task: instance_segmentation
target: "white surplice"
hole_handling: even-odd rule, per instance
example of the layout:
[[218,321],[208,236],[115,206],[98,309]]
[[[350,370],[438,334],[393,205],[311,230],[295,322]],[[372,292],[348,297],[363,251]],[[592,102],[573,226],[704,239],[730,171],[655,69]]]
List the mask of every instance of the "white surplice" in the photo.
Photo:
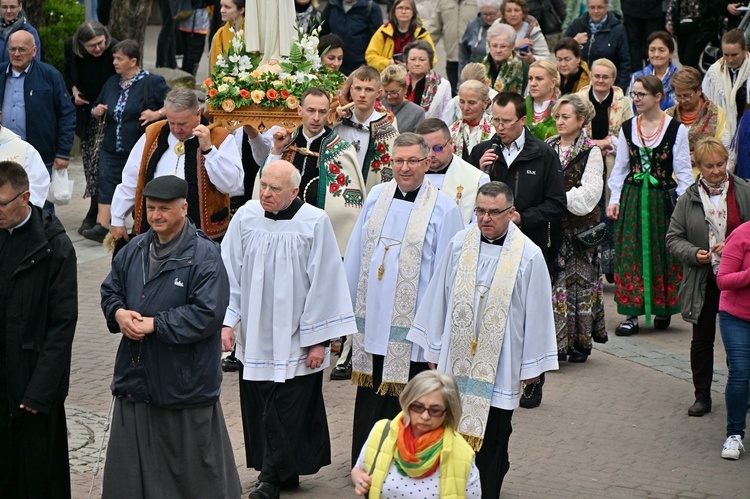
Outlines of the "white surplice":
[[[521,380],[533,378],[547,371],[558,369],[557,348],[551,297],[551,285],[548,271],[542,252],[528,237],[525,244],[511,300],[506,327],[497,367],[491,406],[510,411],[518,407],[522,388]],[[414,323],[406,338],[424,349],[424,355],[428,362],[436,363],[439,371],[450,373],[453,360],[451,353],[451,318],[454,296],[454,284],[462,247],[466,234],[466,229],[455,235],[450,243],[418,308]],[[502,246],[481,242],[477,271],[477,284],[481,287],[475,291],[475,305],[480,321],[484,312],[485,300],[480,311],[480,293],[492,284]]]
[[274,220],[266,217],[259,201],[253,200],[241,207],[232,219],[222,243],[222,256],[230,281],[230,303],[225,316],[224,325],[234,327],[241,321],[240,333],[237,338],[236,356],[244,363],[244,380],[283,382],[296,376],[311,374],[325,369],[330,363],[330,348],[326,348],[325,360],[318,369],[305,367],[308,347],[356,332],[355,321],[339,250],[330,220],[323,210],[304,204],[290,220]]
[[[387,350],[399,267],[398,263],[402,245],[393,243],[403,241],[406,227],[414,203],[403,200],[395,199],[391,202],[381,234],[381,239],[373,253],[368,278],[365,332],[365,349],[367,353],[385,356]],[[454,201],[445,194],[440,193],[435,205],[425,236],[419,276],[417,280],[417,308],[438,263],[443,253],[454,234],[464,228],[462,216]],[[363,209],[351,235],[344,259],[344,263],[350,294],[350,302],[356,305],[356,295],[367,223],[378,198],[387,184],[379,184],[372,189],[365,202]],[[417,362],[426,361],[419,348],[412,348],[411,360]],[[384,267],[382,280],[378,279],[378,269],[382,263]],[[386,253],[384,245],[392,245]],[[386,256],[383,262],[384,252]]]

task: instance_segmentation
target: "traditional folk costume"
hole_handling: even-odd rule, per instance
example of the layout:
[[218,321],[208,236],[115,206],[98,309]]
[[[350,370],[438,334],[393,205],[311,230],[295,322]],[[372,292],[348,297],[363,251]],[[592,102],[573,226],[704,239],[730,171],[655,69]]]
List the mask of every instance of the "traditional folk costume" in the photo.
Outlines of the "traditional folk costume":
[[687,129],[677,121],[666,115],[665,122],[654,139],[655,147],[644,147],[635,118],[624,122],[620,132],[615,166],[608,182],[611,192],[609,204],[620,204],[620,215],[615,225],[615,299],[618,305],[618,312],[629,317],[646,314],[646,323],[650,325],[651,313],[665,318],[679,312],[678,289],[682,276],[682,266],[667,252],[665,238],[673,208],[670,190],[676,189],[676,195],[681,195],[693,181],[689,151]]
[[[289,143],[281,155],[269,155],[266,164],[278,159],[289,161],[300,171],[302,179],[298,196],[305,202],[324,210],[331,220],[342,257],[345,251],[349,238],[364,203],[365,195],[365,184],[354,147],[339,137],[335,130],[327,127],[316,137],[307,138],[300,125],[295,131]],[[253,198],[258,199],[257,188]],[[262,168],[257,175],[259,179],[262,173]]]
[[529,65],[513,53],[511,56],[498,66],[492,59],[490,55],[486,56],[483,62],[487,70],[488,77],[490,78],[490,87],[499,92],[514,92],[522,95],[527,86]]
[[[451,99],[449,106],[442,117],[442,119],[450,128],[450,125],[463,118],[462,112],[459,106],[459,97],[457,95]],[[498,93],[495,89],[490,86],[488,89],[488,98],[491,102]],[[484,113],[491,121],[491,104],[485,109]]]
[[353,112],[350,118],[345,118],[337,122],[334,129],[339,136],[355,148],[357,155],[357,160],[361,170],[367,194],[375,186],[383,182],[387,182],[393,178],[392,169],[390,163],[392,147],[393,142],[398,135],[392,114],[374,110],[364,124],[358,122]]
[[549,139],[548,143],[558,152],[566,186],[567,208],[561,220],[562,231],[561,246],[556,257],[554,266],[552,299],[557,336],[558,352],[563,359],[574,350],[589,356],[592,348],[592,335],[595,342],[603,343],[607,341],[604,317],[603,288],[600,270],[599,247],[586,248],[577,243],[575,235],[600,223],[601,215],[599,206],[602,195],[604,180],[604,168],[601,150],[582,132],[570,147],[562,147],[559,135]]
[[747,81],[750,74],[750,58],[746,53],[742,64],[735,71],[728,67],[724,59],[720,59],[710,67],[703,79],[702,90],[705,97],[725,111],[730,131],[730,136],[734,137],[735,132],[748,101]]
[[[609,94],[600,102],[589,85],[581,89],[578,94],[582,99],[587,100],[593,104],[595,111],[595,116],[585,129],[587,136],[595,140],[608,139],[615,151],[617,147],[617,140],[622,123],[633,116],[632,100],[617,86],[612,87]],[[614,274],[614,222],[606,214],[606,204],[611,195],[606,182],[609,178],[614,167],[615,157],[613,153],[604,157],[606,172],[604,194],[600,205],[601,219],[607,226],[607,238],[601,247],[601,273],[610,275]]]
[[398,397],[409,379],[428,367],[420,348],[414,348],[405,338],[423,293],[449,241],[457,231],[463,228],[462,217],[453,199],[442,193],[426,178],[420,188],[408,193],[401,192],[395,181],[375,187],[368,198],[350,240],[344,260],[349,288],[357,322],[357,330],[353,342],[352,380],[358,385],[355,407],[352,452],[352,465],[357,458],[370,430],[378,420],[393,418],[400,410]]
[[225,326],[234,327],[241,321],[235,355],[242,363],[240,389],[247,465],[261,471],[260,481],[278,484],[302,475],[313,474],[331,462],[329,433],[322,391],[323,372],[330,362],[330,349],[326,346],[325,361],[316,369],[306,367],[308,348],[354,332],[356,328],[345,276],[332,226],[325,212],[296,198],[289,207],[278,213],[265,212],[258,201],[250,201],[237,212],[222,243],[222,256],[229,275],[230,301],[224,321]]
[[536,104],[529,94],[526,98],[526,114],[527,116],[526,125],[532,135],[540,140],[544,141],[558,133],[555,120],[551,113],[557,97],[555,96],[550,100],[543,103],[541,107]]
[[426,177],[441,191],[453,199],[461,212],[464,224],[467,225],[475,221],[474,210],[478,188],[490,181],[489,176],[454,154],[451,163],[443,169],[436,172],[428,171]]
[[[707,137],[714,137],[720,140],[725,147],[729,150],[732,139],[730,135],[726,114],[723,109],[717,106],[704,96],[700,107],[696,115],[689,116],[682,112],[678,103],[666,110],[667,115],[672,117],[687,127],[690,152],[694,151],[695,144],[701,139]],[[696,180],[699,174],[699,170],[696,165],[693,169],[694,176]],[[732,165],[726,165],[731,169]]]
[[407,92],[406,99],[422,107],[425,112],[425,119],[435,118],[441,119],[449,107],[452,96],[451,91],[451,86],[447,79],[442,78],[436,71],[431,71],[417,82],[413,82],[411,75],[407,74],[406,82],[407,88]]
[[459,385],[463,414],[457,428],[477,452],[477,460],[484,497],[497,497],[505,474],[509,468],[507,451],[513,410],[519,405],[522,389],[522,380],[533,378],[558,367],[550,281],[545,260],[540,249],[511,222],[507,234],[494,242],[484,238],[476,225],[457,233],[449,245],[445,256],[436,270],[406,338],[423,348],[426,360],[437,364],[437,370],[454,375]]
[[133,212],[135,233],[140,234],[149,229],[145,214],[145,199],[142,195],[143,187],[153,178],[165,175],[175,175],[186,180],[189,184],[188,195],[188,215],[203,232],[211,238],[220,238],[228,227],[230,215],[230,193],[243,186],[244,173],[240,156],[234,137],[222,128],[218,127],[211,130],[212,149],[205,155],[200,151],[197,138],[181,142],[171,133],[165,119],[149,125],[130,153],[122,173],[122,182],[116,187],[112,202],[112,226],[123,226],[128,215]]
[[50,176],[40,155],[36,149],[9,129],[5,127],[0,127],[0,161],[13,161],[21,165],[26,172],[29,179],[30,202],[36,206],[43,207],[47,197],[50,183]]
[[463,119],[457,120],[450,125],[450,133],[455,149],[454,154],[458,156],[463,160],[468,161],[472,150],[477,144],[491,139],[495,132],[491,122],[492,118],[489,114],[483,113],[480,120],[476,123],[470,123]]
[[116,400],[103,481],[103,498],[210,497],[240,498],[241,486],[220,400],[222,375],[221,370],[221,328],[229,297],[229,285],[218,246],[186,219],[182,230],[169,242],[161,243],[152,229],[130,241],[113,259],[112,270],[101,287],[101,304],[110,333],[121,333],[115,315],[119,309],[132,310],[153,319],[154,331],[138,342],[123,335],[117,352],[111,389]]

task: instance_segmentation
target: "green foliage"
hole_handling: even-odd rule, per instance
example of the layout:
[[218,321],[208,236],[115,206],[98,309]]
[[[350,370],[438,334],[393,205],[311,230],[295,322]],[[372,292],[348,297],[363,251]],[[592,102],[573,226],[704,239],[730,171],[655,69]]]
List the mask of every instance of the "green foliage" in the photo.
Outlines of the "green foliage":
[[74,35],[77,29],[85,20],[85,14],[84,7],[75,0],[46,0],[43,18],[39,26],[35,26],[38,30],[41,43],[42,55],[42,60],[55,67],[62,72],[64,64],[64,43],[66,39]]

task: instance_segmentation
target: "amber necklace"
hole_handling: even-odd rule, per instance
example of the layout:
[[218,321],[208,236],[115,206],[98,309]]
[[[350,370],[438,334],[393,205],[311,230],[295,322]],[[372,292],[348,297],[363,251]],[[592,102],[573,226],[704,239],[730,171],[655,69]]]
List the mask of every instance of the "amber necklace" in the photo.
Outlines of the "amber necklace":
[[664,127],[666,116],[666,114],[662,112],[660,121],[654,132],[651,134],[647,135],[643,133],[642,124],[643,114],[639,115],[636,122],[637,126],[637,131],[640,138],[643,146],[646,147],[652,146],[657,138],[659,137]]
[[702,106],[702,102],[693,114],[689,114],[684,111],[680,108],[680,122],[688,126],[693,124],[697,118],[700,113]]

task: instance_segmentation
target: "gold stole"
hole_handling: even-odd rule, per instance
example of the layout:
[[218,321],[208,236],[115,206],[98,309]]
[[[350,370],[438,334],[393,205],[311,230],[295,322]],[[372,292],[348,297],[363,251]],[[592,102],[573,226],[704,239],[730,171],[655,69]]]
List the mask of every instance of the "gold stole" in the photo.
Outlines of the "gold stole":
[[[461,251],[454,286],[454,296],[451,314],[451,372],[457,380],[461,394],[463,413],[457,429],[477,452],[481,448],[490,408],[496,377],[496,370],[502,347],[512,295],[525,244],[525,238],[515,226],[511,223],[500,255],[489,291],[482,289],[478,313],[474,305],[477,288],[477,271],[481,244],[479,227],[475,225],[467,232]],[[475,324],[478,314],[482,314],[481,329]],[[481,307],[487,293],[487,305],[482,313]]]

